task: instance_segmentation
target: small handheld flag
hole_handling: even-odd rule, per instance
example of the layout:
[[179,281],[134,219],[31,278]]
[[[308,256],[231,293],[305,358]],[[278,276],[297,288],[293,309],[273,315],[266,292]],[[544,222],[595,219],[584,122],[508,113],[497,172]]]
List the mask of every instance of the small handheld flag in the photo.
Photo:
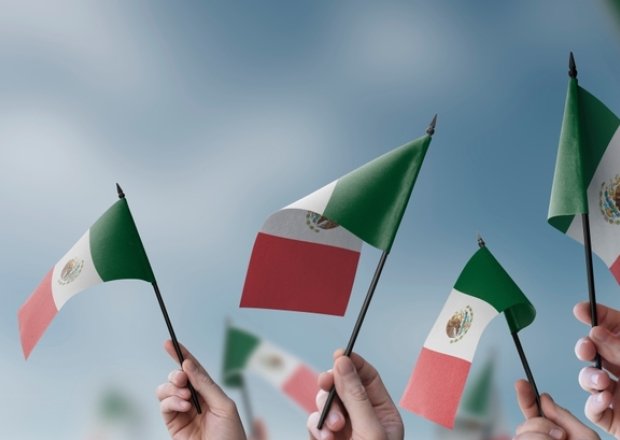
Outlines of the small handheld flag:
[[[571,52],[569,62],[569,81],[549,206],[548,221],[550,225],[584,244],[585,258],[592,326],[598,325],[592,258],[592,252],[596,253],[605,263],[615,278],[620,283],[620,191],[620,177],[618,173],[620,166],[620,119],[595,97],[578,85],[575,61]],[[595,363],[600,369],[600,357]]]
[[480,239],[481,247],[471,258],[463,269],[425,342],[400,403],[403,408],[423,416],[445,427],[452,428],[461,396],[479,340],[488,323],[497,315],[504,312],[512,335],[533,322],[536,310]]
[[253,249],[243,289],[240,306],[343,315],[347,307],[358,263],[362,241],[380,249],[386,253],[390,250],[429,145],[432,132],[381,156],[311,194],[287,206],[269,217],[258,234]]
[[[117,183],[117,193],[119,198],[57,263],[48,273],[40,284],[18,311],[20,337],[23,351],[26,359],[60,309],[71,297],[96,284],[121,279],[137,279],[150,282],[154,290],[181,365],[184,359],[154,275],[122,189]],[[195,389],[189,384],[195,408],[200,414],[201,410]]]
[[[295,356],[254,334],[230,324],[227,329],[224,358],[223,375],[223,384],[230,387],[241,388],[242,392],[247,393],[244,389],[245,385],[244,372],[249,371],[261,377],[287,396],[306,412],[310,413],[316,410],[315,397],[319,390],[317,382],[318,374],[310,367]],[[246,408],[249,408],[249,401],[245,393],[243,401],[247,400]]]

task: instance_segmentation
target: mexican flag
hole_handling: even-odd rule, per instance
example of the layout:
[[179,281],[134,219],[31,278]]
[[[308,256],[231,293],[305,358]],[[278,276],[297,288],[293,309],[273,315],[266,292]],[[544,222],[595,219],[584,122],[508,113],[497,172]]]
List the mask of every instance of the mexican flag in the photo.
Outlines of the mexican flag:
[[463,269],[424,344],[413,372],[400,403],[402,407],[449,428],[453,427],[456,413],[479,339],[489,322],[500,313],[505,312],[511,333],[517,332],[531,323],[535,316],[535,309],[519,288],[485,246],[476,252]]
[[310,367],[291,354],[249,332],[229,325],[226,337],[223,373],[223,381],[225,385],[232,387],[241,387],[243,383],[243,376],[246,371],[251,371],[264,379],[287,396],[308,413],[316,411],[315,397],[319,390],[317,382],[318,374]]
[[240,306],[344,315],[352,288],[361,249],[362,241],[385,251],[390,250],[431,139],[429,134],[383,155],[303,198],[287,206],[269,217],[258,234],[252,252],[241,299]]
[[616,279],[620,284],[620,135],[619,131],[620,121],[603,103],[578,85],[576,78],[571,78],[568,88],[553,181],[548,217],[548,221],[552,226],[583,244],[583,236],[581,214],[589,213],[592,249],[606,264]]
[[55,265],[45,276],[40,284],[18,311],[18,317],[21,343],[25,358],[28,358],[32,350],[62,306],[74,295],[98,283],[122,279],[139,279],[149,282],[154,282],[155,278],[134,222],[128,207],[126,199],[122,198],[109,208],[101,217]]

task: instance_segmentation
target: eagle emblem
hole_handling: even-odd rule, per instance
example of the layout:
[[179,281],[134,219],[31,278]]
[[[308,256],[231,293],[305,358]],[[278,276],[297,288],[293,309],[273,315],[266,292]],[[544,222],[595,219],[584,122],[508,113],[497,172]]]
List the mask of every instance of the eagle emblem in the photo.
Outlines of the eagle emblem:
[[335,228],[339,226],[338,224],[330,220],[325,217],[314,212],[308,211],[306,215],[306,223],[309,228],[313,231],[318,233],[322,230],[327,230]]
[[284,361],[282,357],[273,353],[269,353],[271,354],[266,354],[260,357],[260,363],[268,369],[273,370],[281,370],[284,366]]
[[463,338],[471,326],[473,319],[473,310],[470,306],[466,306],[465,308],[456,312],[451,316],[446,325],[446,333],[450,340],[450,344],[456,342]]
[[611,224],[620,224],[620,175],[617,175],[608,182],[603,182],[599,194],[599,206],[602,214],[606,221]]
[[80,274],[84,265],[84,261],[80,259],[72,258],[66,263],[61,272],[58,281],[59,285],[66,285],[74,281]]

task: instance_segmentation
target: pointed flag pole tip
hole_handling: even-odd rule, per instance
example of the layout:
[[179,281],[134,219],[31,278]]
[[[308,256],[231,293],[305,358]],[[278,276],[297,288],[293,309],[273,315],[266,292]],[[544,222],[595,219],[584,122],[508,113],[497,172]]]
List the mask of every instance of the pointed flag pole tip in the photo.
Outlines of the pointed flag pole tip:
[[573,53],[571,50],[569,58],[569,69],[568,74],[570,78],[576,78],[577,76],[577,69]]
[[125,195],[122,189],[118,183],[116,183],[117,194],[118,194],[119,199],[121,199],[125,198]]
[[478,232],[477,237],[477,242],[480,248],[482,248],[486,246],[486,244],[481,235]]
[[430,136],[432,136],[435,132],[436,123],[437,119],[437,114],[435,114],[431,122],[426,130],[426,133]]

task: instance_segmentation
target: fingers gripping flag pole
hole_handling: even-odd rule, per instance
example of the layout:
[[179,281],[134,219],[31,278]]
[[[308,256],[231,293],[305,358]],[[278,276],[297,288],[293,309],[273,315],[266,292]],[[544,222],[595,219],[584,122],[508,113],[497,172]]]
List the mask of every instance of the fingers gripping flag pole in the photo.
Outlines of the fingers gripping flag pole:
[[[154,289],[181,364],[183,357],[154,275],[122,189],[117,185],[118,201],[103,214],[79,240],[55,265],[47,274],[39,285],[18,311],[20,338],[25,358],[28,359],[32,351],[53,319],[66,302],[73,296],[96,284],[121,279],[138,279],[151,283]],[[199,413],[200,407],[195,390],[190,386],[193,403]]]
[[425,342],[400,403],[402,407],[448,428],[453,427],[457,409],[478,343],[488,323],[503,311],[530,383],[535,387],[532,376],[516,334],[520,330],[534,321],[535,309],[519,288],[486,247],[483,241],[479,239],[480,248],[470,259],[459,276],[447,300]]

